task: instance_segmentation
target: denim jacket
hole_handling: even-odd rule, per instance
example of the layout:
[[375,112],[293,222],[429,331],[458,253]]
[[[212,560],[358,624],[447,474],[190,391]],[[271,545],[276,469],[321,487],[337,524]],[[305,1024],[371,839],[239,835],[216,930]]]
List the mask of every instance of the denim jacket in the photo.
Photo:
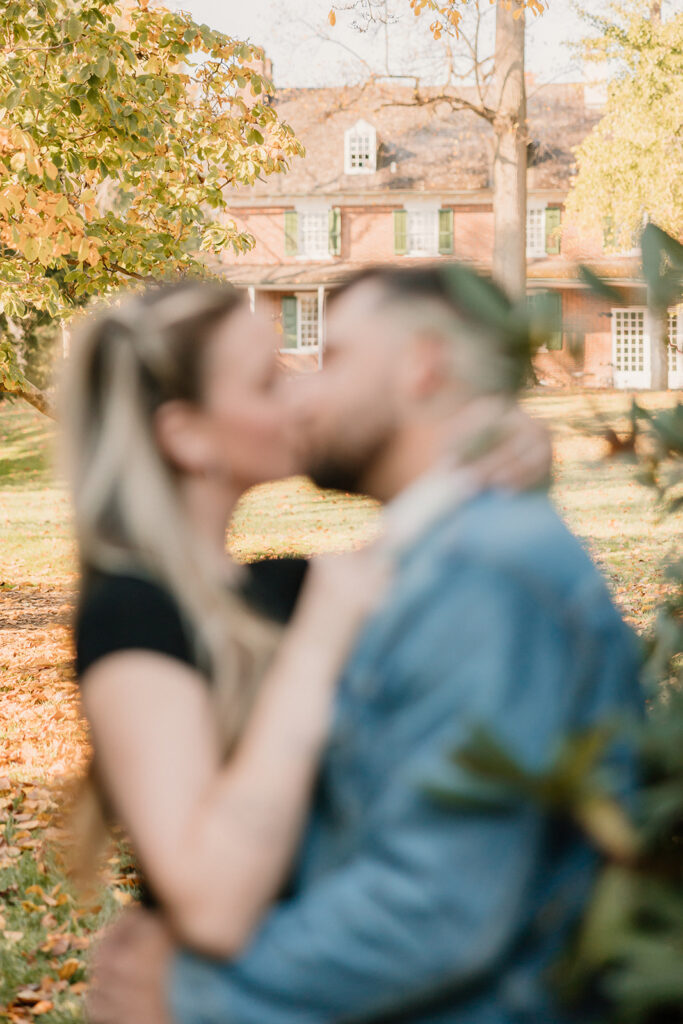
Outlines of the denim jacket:
[[[643,703],[637,681],[639,656],[636,643],[613,606],[599,573],[543,495],[488,493],[445,515],[403,553],[391,597],[363,633],[341,681],[333,730],[290,894],[269,912],[247,951],[231,963],[212,962],[185,952],[176,958],[170,981],[172,1010],[179,1024],[317,1024],[400,1021],[422,1024],[551,1024],[572,1019],[557,1008],[545,976],[581,912],[597,867],[595,855],[577,830],[527,801],[511,796],[461,809],[447,808],[432,796],[433,785],[474,785],[448,761],[448,753],[482,726],[531,770],[549,765],[565,734],[622,714],[640,714]],[[613,754],[609,768],[625,797],[634,785],[634,770],[628,750]]]

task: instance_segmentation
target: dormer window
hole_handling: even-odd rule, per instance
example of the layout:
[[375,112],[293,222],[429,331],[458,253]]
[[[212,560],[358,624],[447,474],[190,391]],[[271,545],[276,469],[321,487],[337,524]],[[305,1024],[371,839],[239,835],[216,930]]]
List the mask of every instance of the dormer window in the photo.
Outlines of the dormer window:
[[354,126],[345,132],[345,174],[372,173],[376,171],[377,149],[376,129],[366,121],[359,120]]

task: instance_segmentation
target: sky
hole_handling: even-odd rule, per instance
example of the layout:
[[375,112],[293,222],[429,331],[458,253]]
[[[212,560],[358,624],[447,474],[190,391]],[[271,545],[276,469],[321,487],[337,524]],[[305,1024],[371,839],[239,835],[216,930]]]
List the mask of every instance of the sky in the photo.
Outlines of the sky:
[[[369,71],[386,74],[388,44],[388,71],[393,74],[419,73],[423,80],[439,78],[439,67],[435,60],[435,49],[428,30],[429,17],[416,18],[409,9],[408,0],[386,0],[390,23],[388,30],[381,25],[367,26],[352,0],[166,0],[167,5],[189,11],[195,19],[238,38],[243,38],[263,46],[273,62],[275,83],[277,87],[336,85],[359,80]],[[542,17],[528,17],[527,42],[527,70],[535,74],[540,82],[594,80],[600,73],[592,66],[585,71],[567,44],[587,33],[570,0],[548,0],[548,9]],[[483,37],[489,42],[493,37],[493,8],[484,2]],[[605,0],[588,0],[592,12],[605,6]],[[328,15],[332,7],[336,10],[337,24],[332,28],[328,23]]]

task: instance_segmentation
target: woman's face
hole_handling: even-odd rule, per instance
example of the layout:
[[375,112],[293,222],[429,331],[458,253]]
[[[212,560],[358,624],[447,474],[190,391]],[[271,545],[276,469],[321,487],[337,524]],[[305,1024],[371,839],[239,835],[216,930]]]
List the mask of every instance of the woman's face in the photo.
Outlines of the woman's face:
[[264,315],[251,313],[244,305],[218,325],[206,343],[203,371],[203,398],[201,416],[212,468],[225,473],[235,487],[242,490],[257,484],[291,475],[301,471],[301,456],[294,421],[288,407],[281,372],[277,365],[278,338],[273,325]]

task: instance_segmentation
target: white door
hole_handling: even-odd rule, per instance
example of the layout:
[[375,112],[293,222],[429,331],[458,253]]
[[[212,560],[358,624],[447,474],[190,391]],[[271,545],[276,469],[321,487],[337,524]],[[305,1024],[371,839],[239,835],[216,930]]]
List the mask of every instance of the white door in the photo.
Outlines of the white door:
[[683,305],[669,312],[668,321],[668,348],[669,388],[683,388]]
[[649,388],[651,380],[649,329],[646,307],[612,308],[612,353],[614,373],[614,386],[618,388]]

